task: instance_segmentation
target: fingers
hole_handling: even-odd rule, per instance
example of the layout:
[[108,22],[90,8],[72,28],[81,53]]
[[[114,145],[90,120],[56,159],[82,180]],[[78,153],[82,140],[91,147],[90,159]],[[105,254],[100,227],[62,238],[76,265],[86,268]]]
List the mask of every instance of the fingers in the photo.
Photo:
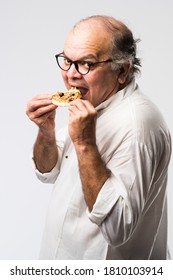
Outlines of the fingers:
[[94,107],[89,101],[85,100],[77,99],[77,100],[70,102],[69,111],[71,114],[78,115],[79,113],[83,115],[84,116],[91,115],[95,116],[97,114],[97,110]]
[[36,114],[40,115],[43,110],[43,115],[45,112],[46,109],[47,111],[47,107],[52,105],[51,99],[50,95],[40,95],[35,97],[30,101],[28,102],[26,111],[27,115],[29,115],[34,112],[36,112]]
[[35,97],[30,101],[28,102],[26,110],[26,113],[30,119],[31,120],[35,122],[35,123],[39,125],[44,122],[48,117],[57,107],[58,106],[53,105],[51,101],[52,95],[39,95]]
[[27,107],[27,111],[29,112],[33,112],[37,110],[38,108],[52,104],[51,103],[51,99],[50,95],[40,95],[35,97],[30,101],[28,102]]
[[87,144],[88,145],[90,143],[95,144],[95,119],[97,112],[96,110],[90,102],[85,100],[76,100],[72,103],[71,101],[69,108],[70,116],[68,129],[69,127],[69,134],[75,146],[78,145],[83,145]]

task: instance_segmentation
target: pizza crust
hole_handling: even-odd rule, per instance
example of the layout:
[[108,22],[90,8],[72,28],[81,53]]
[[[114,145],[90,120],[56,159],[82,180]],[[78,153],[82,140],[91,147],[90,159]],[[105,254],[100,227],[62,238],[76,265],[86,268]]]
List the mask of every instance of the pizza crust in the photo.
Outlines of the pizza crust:
[[52,96],[52,103],[57,106],[64,107],[65,107],[69,106],[70,102],[81,97],[81,93],[80,92],[77,88],[73,87],[68,91],[66,92],[58,92]]

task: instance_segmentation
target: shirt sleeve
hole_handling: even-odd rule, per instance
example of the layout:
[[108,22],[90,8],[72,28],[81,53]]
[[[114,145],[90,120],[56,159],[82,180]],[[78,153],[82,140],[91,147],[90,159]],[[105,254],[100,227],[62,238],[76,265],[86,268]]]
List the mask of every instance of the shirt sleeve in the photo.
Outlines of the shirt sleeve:
[[57,178],[59,173],[58,162],[57,163],[55,166],[50,172],[46,173],[41,173],[36,167],[33,156],[32,154],[32,164],[34,168],[35,172],[36,175],[39,180],[44,183],[48,183],[52,184],[55,183],[55,182]]
[[107,242],[112,245],[119,245],[128,240],[136,225],[144,208],[148,193],[148,190],[151,185],[152,176],[152,172],[154,168],[151,158],[151,152],[145,145],[135,142],[137,143],[130,143],[116,152],[107,166],[111,171],[111,175],[107,180],[101,189],[92,210],[88,215],[91,221],[99,226]]

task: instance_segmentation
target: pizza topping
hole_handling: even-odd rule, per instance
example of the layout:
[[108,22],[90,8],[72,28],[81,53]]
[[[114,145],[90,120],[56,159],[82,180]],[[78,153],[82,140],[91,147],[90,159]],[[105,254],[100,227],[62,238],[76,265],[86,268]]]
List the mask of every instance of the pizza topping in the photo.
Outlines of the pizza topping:
[[59,92],[53,95],[52,98],[52,103],[57,106],[61,106],[65,107],[69,105],[70,102],[81,97],[81,93],[80,93],[79,89],[78,89],[74,87],[72,87],[69,91],[65,92]]

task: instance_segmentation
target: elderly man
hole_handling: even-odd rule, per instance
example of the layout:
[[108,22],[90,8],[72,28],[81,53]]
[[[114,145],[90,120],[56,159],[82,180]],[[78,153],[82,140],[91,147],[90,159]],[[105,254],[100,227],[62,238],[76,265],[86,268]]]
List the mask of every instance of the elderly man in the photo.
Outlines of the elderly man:
[[105,16],[93,16],[82,20],[73,27],[66,40],[63,52],[55,56],[62,71],[62,75],[66,88],[77,87],[82,94],[82,98],[71,102],[69,106],[69,125],[55,134],[55,111],[57,107],[51,103],[51,95],[41,95],[34,98],[27,105],[27,116],[39,126],[38,135],[34,146],[33,157],[38,178],[43,182],[55,184],[50,202],[42,243],[41,254],[41,259],[116,259],[120,260],[131,259],[167,259],[166,193],[167,173],[171,151],[170,134],[162,116],[154,104],[140,92],[139,88],[135,81],[135,74],[139,71],[140,61],[136,56],[136,43],[130,30],[122,23],[111,17]]

